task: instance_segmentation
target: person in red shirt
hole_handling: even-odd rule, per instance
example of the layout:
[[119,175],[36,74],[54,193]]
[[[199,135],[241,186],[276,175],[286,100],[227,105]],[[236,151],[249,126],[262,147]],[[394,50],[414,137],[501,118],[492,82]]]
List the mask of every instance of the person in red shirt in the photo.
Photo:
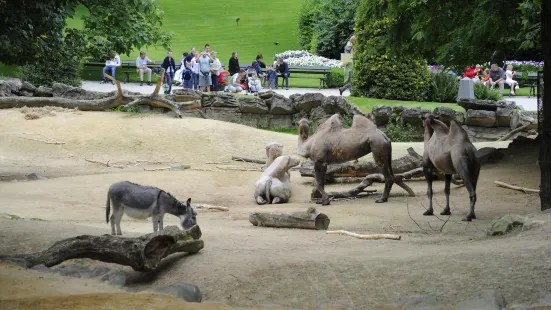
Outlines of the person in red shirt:
[[474,83],[476,83],[480,82],[478,75],[478,73],[482,70],[474,65],[472,65],[467,67],[466,68],[464,72],[463,78],[467,78],[471,79]]

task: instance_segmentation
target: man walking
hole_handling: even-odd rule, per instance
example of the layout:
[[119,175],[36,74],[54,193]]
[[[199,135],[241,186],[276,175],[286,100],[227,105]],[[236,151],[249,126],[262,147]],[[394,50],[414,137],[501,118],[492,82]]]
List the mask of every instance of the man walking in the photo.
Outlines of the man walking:
[[174,60],[172,56],[172,51],[169,51],[163,62],[162,66],[165,70],[165,77],[167,81],[168,86],[169,86],[168,90],[163,93],[168,94],[172,93],[171,92],[172,84],[172,79],[173,79],[176,68]]
[[148,76],[148,81],[147,85],[151,86],[151,78],[152,70],[147,65],[150,63],[154,64],[155,62],[149,59],[144,51],[141,51],[139,56],[137,57],[136,62],[136,69],[139,74],[140,80],[140,86],[143,86],[143,77],[144,71],[147,72]]

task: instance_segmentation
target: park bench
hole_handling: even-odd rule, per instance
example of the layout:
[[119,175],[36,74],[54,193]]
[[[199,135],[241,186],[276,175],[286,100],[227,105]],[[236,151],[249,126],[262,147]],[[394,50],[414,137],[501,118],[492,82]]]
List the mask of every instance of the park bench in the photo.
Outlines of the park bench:
[[[289,70],[290,74],[289,78],[314,79],[320,79],[319,90],[323,85],[327,86],[326,82],[327,78],[330,73],[331,69],[330,67],[322,66],[293,66],[289,65]],[[240,68],[243,69],[251,65],[247,64],[240,64]],[[282,82],[281,86],[283,87],[285,81],[281,78]],[[267,71],[264,67],[263,72]]]

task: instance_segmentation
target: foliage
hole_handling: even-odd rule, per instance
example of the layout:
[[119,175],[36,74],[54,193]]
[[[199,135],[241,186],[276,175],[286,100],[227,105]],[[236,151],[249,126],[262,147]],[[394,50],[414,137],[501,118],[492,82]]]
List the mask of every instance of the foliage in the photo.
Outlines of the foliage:
[[445,66],[456,65],[463,68],[472,63],[481,63],[488,60],[495,51],[507,54],[516,51],[521,47],[540,46],[539,36],[535,27],[539,22],[539,8],[542,0],[482,0],[445,1],[433,0],[410,0],[406,1],[362,0],[363,9],[356,14],[357,22],[362,19],[368,23],[387,18],[396,22],[390,24],[386,32],[375,39],[374,45],[378,47],[383,46],[393,51],[405,52],[423,56]]
[[321,5],[318,10],[315,22],[313,35],[315,39],[316,44],[315,48],[316,54],[330,58],[339,58],[341,52],[343,52],[344,47],[354,31],[354,15],[361,0],[321,0]]
[[104,111],[111,112],[126,112],[130,113],[135,114],[139,113],[140,111],[139,105],[135,105],[130,107],[131,108],[126,108],[121,105],[118,106],[113,108],[104,109],[106,110]]
[[410,124],[404,123],[400,115],[394,115],[390,117],[385,129],[385,132],[392,142],[411,142],[420,140],[419,136],[420,136],[419,132]]
[[482,100],[495,100],[495,101],[503,99],[503,95],[499,90],[499,88],[491,88],[480,83],[475,83],[474,86],[474,93],[476,98]]
[[296,25],[297,29],[297,39],[300,46],[304,49],[309,50],[312,45],[312,40],[314,37],[314,29],[321,4],[322,0],[307,0],[303,2],[303,3],[298,12],[297,23]]
[[342,87],[344,84],[344,74],[343,69],[332,69],[330,73],[327,78],[326,83],[328,88],[333,88]]
[[445,72],[439,71],[441,72],[431,72],[431,97],[432,101],[441,102],[455,102],[458,93],[459,87],[459,81],[456,76],[451,75]]
[[34,62],[24,66],[20,67],[20,71],[19,75],[22,80],[27,81],[34,85],[39,85],[50,86],[55,82],[61,83],[73,86],[81,86],[81,79],[80,75],[82,70],[83,65],[82,58],[78,55],[73,55],[69,52],[65,51],[61,51],[57,54],[39,58]]

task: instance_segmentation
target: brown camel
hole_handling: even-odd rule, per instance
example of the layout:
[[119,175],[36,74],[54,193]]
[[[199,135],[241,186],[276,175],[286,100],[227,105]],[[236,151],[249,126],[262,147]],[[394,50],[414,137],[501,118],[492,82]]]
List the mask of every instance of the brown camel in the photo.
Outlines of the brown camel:
[[425,130],[424,137],[423,171],[428,185],[429,208],[422,215],[433,215],[432,199],[433,195],[432,185],[433,171],[435,168],[445,175],[445,184],[446,206],[440,215],[451,215],[449,203],[450,188],[450,184],[453,174],[458,174],[462,179],[470,197],[470,212],[461,220],[470,221],[476,218],[474,210],[476,199],[476,189],[480,168],[480,164],[476,154],[477,150],[470,141],[468,136],[464,129],[454,120],[452,120],[449,127],[434,116],[429,114],[425,117],[424,126]]
[[375,162],[382,167],[382,171],[385,178],[385,186],[381,198],[375,201],[379,203],[387,201],[391,188],[394,183],[394,177],[391,165],[391,141],[383,132],[379,130],[375,124],[365,117],[360,115],[354,115],[351,128],[343,128],[339,114],[334,114],[317,128],[315,133],[309,138],[309,124],[308,120],[303,118],[299,122],[299,130],[298,149],[301,156],[312,159],[314,163],[314,167],[316,186],[322,197],[321,202],[322,205],[329,205],[330,201],[328,196],[324,189],[326,173],[328,164],[341,163],[357,159],[362,157],[372,152]]

